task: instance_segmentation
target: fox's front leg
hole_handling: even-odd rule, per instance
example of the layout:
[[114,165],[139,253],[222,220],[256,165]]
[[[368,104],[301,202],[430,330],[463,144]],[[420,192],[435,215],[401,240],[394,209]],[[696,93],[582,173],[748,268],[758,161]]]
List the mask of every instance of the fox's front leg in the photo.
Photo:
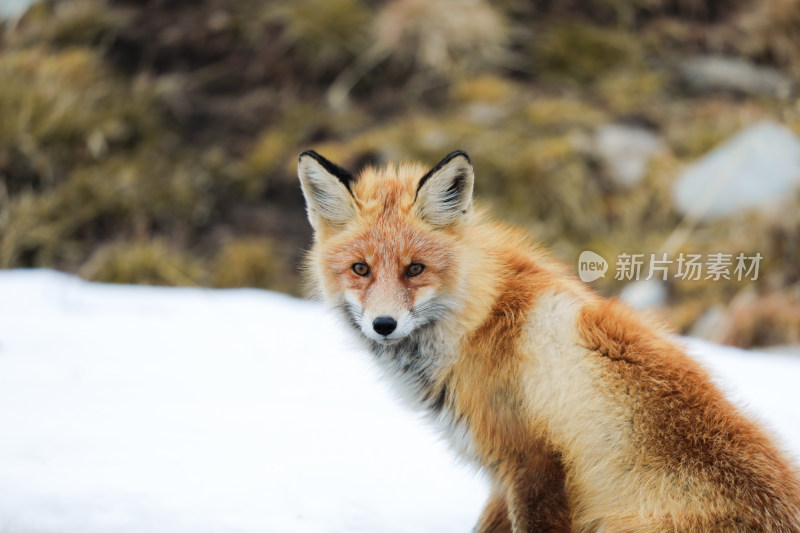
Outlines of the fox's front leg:
[[538,457],[524,468],[518,469],[511,478],[506,493],[506,502],[508,509],[508,514],[514,533],[532,532],[543,533],[568,533],[572,530],[571,521],[566,495],[563,470],[559,462],[552,458]]
[[474,533],[512,533],[513,531],[507,507],[505,492],[501,487],[495,486],[473,532]]
[[559,477],[553,478],[546,472],[531,473],[524,469],[512,479],[508,487],[504,489],[496,485],[493,490],[475,528],[473,533],[568,533],[572,530],[570,517],[563,486],[563,479]]
[[517,463],[497,476],[491,495],[475,530],[480,533],[568,533],[572,530],[570,514],[566,496],[564,471],[556,453],[541,452],[527,458],[523,464]]

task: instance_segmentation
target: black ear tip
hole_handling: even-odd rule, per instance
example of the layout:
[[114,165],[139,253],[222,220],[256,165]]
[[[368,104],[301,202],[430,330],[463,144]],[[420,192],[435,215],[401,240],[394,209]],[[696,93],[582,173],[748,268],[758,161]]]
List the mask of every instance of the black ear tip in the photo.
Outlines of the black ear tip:
[[355,179],[354,175],[345,169],[331,162],[313,150],[307,150],[298,155],[298,165],[302,162],[303,158],[307,156],[312,158],[328,172],[340,180],[349,190],[350,188],[350,183]]
[[321,157],[318,153],[313,150],[306,150],[301,153],[300,153],[298,157],[298,161],[299,161],[304,157],[308,156],[311,157],[316,160],[319,160]]
[[471,166],[472,164],[471,159],[465,150],[457,150],[450,153],[444,158],[442,162],[446,163],[458,157],[463,157]]

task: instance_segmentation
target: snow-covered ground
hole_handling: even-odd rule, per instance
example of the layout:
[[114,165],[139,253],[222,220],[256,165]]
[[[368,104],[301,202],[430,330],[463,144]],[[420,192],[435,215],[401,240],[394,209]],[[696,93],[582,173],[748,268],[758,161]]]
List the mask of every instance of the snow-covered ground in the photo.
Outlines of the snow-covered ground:
[[[92,284],[52,271],[0,271],[0,529],[3,533],[56,532],[365,532],[470,531],[488,491],[482,478],[457,462],[416,415],[399,407],[362,353],[355,349],[320,305],[263,291],[148,288]],[[741,351],[693,341],[691,347],[735,397],[770,425],[793,455],[800,451],[800,359]]]

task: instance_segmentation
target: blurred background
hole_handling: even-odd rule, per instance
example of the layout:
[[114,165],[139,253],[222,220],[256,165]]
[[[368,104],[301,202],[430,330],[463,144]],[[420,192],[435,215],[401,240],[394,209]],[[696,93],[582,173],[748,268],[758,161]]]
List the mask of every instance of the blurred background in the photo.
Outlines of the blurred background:
[[[585,249],[609,259],[610,272],[592,285],[607,295],[620,294],[661,314],[677,331],[741,347],[774,346],[797,351],[800,341],[800,105],[796,81],[800,72],[800,0],[306,0],[70,0],[50,1],[0,0],[0,268],[49,267],[101,282],[262,288],[302,295],[298,267],[311,238],[295,169],[298,152],[310,148],[354,171],[365,165],[416,158],[432,165],[453,149],[466,149],[476,165],[476,196],[500,219],[523,226],[572,266]],[[674,259],[679,253],[763,255],[758,280],[628,282],[614,279],[614,259],[621,253],[669,253]]]

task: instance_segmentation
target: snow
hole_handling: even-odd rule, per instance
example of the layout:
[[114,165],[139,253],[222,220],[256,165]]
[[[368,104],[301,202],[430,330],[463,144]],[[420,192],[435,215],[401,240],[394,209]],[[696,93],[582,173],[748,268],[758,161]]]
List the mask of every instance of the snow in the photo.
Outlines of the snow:
[[[365,532],[470,531],[487,495],[486,482],[468,467],[459,463],[418,416],[400,407],[370,364],[369,357],[354,347],[322,305],[263,291],[135,287],[92,284],[51,270],[0,271],[0,532]],[[800,359],[776,355],[750,353],[691,340],[690,347],[737,400],[766,422],[795,456],[800,449],[800,415],[798,411]]]

